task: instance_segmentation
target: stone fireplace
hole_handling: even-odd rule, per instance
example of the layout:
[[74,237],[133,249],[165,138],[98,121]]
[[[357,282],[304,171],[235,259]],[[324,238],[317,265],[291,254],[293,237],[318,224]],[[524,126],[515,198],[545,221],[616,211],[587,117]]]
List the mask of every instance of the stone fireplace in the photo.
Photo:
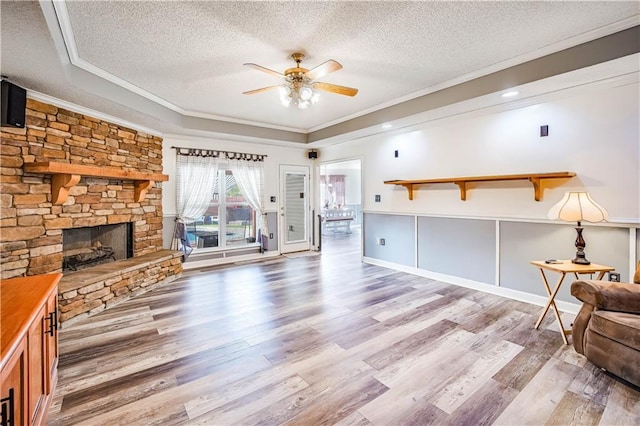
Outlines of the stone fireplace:
[[[98,311],[164,282],[170,281],[181,273],[180,254],[162,248],[162,188],[156,177],[162,176],[162,138],[28,98],[25,129],[1,127],[0,213],[0,250],[3,279],[19,276],[44,274],[63,271],[63,263],[67,264],[59,288],[60,321],[76,319]],[[87,256],[79,256],[74,262],[75,272],[69,268],[69,253],[81,254],[94,247],[109,262],[107,270],[102,263],[82,269],[77,264],[85,262]],[[126,229],[123,234],[114,234],[106,241],[94,234],[112,234],[112,225]],[[78,236],[96,240],[88,245],[77,241]],[[119,245],[123,240],[129,242],[122,256]]]

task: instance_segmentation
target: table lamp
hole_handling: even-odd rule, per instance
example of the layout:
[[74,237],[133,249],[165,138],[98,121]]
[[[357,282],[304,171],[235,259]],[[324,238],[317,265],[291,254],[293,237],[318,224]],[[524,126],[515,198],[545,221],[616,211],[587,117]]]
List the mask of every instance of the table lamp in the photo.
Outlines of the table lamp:
[[571,262],[578,264],[589,265],[590,263],[586,258],[584,251],[586,244],[582,236],[582,232],[581,221],[596,222],[608,221],[608,214],[605,209],[596,203],[587,192],[567,192],[561,200],[549,210],[548,219],[559,219],[570,222],[577,222],[577,237],[575,244],[577,249],[576,256]]

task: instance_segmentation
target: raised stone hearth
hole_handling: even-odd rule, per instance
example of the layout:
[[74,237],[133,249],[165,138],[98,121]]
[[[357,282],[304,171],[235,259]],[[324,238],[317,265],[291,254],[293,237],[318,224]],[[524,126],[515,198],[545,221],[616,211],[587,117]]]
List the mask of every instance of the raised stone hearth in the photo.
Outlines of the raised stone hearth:
[[182,270],[181,260],[182,252],[167,250],[162,250],[157,252],[137,257],[96,266],[79,271],[65,274],[59,284],[59,319],[61,323],[66,323],[70,320],[76,321],[103,310],[136,295],[140,294],[165,283],[172,281],[179,276]]

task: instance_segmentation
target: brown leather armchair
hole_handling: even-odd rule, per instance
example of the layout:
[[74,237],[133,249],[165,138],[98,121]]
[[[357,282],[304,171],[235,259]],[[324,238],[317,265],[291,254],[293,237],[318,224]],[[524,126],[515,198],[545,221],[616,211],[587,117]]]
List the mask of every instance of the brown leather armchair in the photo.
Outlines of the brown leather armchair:
[[639,268],[634,279],[638,284],[590,280],[579,280],[574,282],[571,287],[571,294],[584,303],[574,322],[572,337],[574,347],[577,352],[585,355],[591,363],[635,385],[640,386],[640,263]]

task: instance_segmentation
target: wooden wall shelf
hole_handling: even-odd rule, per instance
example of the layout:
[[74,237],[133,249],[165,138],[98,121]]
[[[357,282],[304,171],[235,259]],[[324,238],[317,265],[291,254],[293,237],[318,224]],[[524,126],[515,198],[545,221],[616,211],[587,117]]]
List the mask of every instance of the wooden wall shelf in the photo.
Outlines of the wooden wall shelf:
[[140,202],[145,199],[146,194],[155,181],[167,181],[169,176],[159,173],[152,173],[109,167],[104,167],[73,164],[52,161],[50,162],[41,162],[25,163],[23,167],[25,172],[34,173],[52,174],[52,204],[62,204],[67,200],[69,189],[77,184],[83,176],[110,178],[134,181],[134,186],[135,192],[134,196],[135,202]]
[[483,176],[458,177],[415,180],[391,180],[383,183],[388,184],[404,186],[407,190],[409,200],[413,200],[414,194],[414,186],[425,184],[450,183],[456,184],[459,187],[461,200],[466,200],[466,195],[468,187],[467,184],[473,182],[505,181],[516,180],[528,180],[533,184],[534,190],[534,199],[539,202],[542,198],[542,191],[541,182],[546,179],[568,179],[576,176],[575,172],[552,172],[550,173],[538,173],[522,174]]

